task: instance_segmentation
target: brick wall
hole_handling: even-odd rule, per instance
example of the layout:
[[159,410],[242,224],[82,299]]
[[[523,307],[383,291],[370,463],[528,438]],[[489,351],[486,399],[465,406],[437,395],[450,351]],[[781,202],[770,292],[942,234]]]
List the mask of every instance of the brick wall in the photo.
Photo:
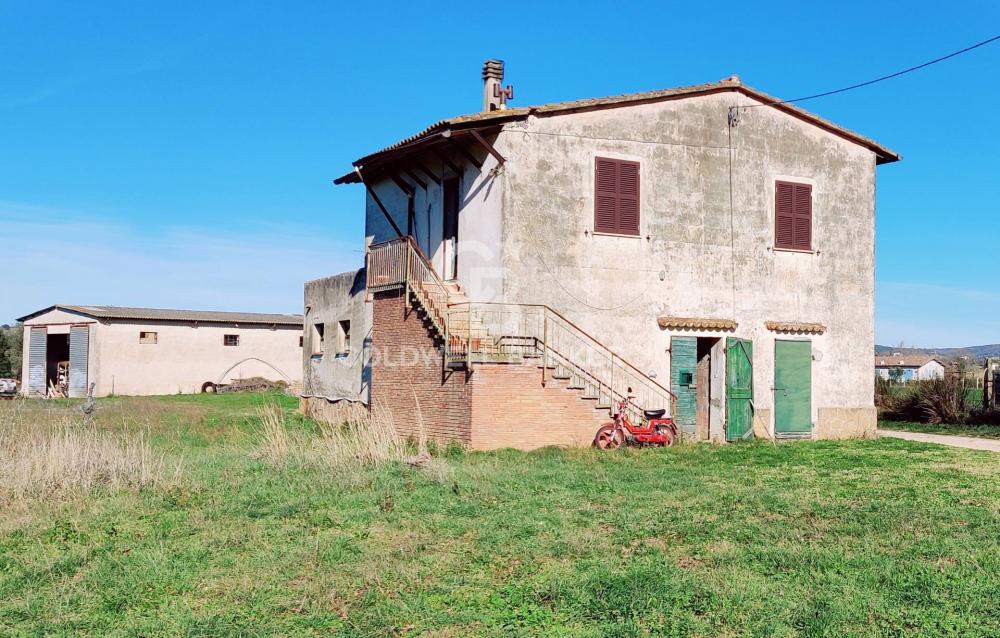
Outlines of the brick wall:
[[383,405],[392,413],[397,429],[402,435],[415,438],[419,433],[415,415],[417,401],[428,438],[443,441],[459,441],[473,449],[484,450],[512,447],[525,450],[548,446],[589,446],[598,427],[609,420],[608,411],[594,409],[595,402],[581,399],[578,392],[566,389],[565,382],[549,379],[546,387],[541,386],[541,371],[533,360],[522,364],[479,364],[470,375],[463,370],[442,373],[440,343],[420,312],[404,303],[402,290],[375,293],[373,305],[371,393],[372,405]]
[[581,399],[579,392],[566,389],[566,382],[549,379],[545,388],[541,384],[541,369],[533,362],[521,364],[497,364],[477,366],[472,376],[471,433],[470,447],[479,450],[499,449],[509,447],[527,450],[553,445],[570,447],[589,446],[598,428],[610,420],[608,411],[595,409],[595,401]]
[[373,303],[371,385],[371,401],[373,406],[382,405],[392,413],[397,429],[403,436],[416,438],[418,434],[417,403],[428,439],[470,443],[470,418],[471,386],[464,371],[442,371],[442,360],[434,330],[425,324],[422,313],[406,305],[402,290],[375,293]]

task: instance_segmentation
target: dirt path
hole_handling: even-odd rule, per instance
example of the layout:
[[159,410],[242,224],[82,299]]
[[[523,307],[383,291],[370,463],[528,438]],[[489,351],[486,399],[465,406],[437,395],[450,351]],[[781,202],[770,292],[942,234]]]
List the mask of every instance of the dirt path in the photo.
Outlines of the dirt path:
[[879,429],[876,433],[880,436],[903,439],[913,441],[938,444],[971,449],[989,451],[1000,453],[1000,440],[961,436],[946,435],[888,430]]

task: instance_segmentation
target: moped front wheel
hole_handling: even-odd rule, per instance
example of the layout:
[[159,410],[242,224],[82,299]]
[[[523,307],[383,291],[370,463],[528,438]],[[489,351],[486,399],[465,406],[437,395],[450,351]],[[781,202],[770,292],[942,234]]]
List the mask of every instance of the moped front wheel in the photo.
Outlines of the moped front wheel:
[[596,434],[593,443],[594,447],[604,450],[619,448],[623,444],[621,433],[614,425],[609,424],[601,427]]

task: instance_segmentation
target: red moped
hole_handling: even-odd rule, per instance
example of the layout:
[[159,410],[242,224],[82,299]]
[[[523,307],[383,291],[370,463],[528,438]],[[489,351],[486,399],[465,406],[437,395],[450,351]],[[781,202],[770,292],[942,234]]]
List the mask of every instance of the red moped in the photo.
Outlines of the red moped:
[[671,447],[675,442],[679,433],[672,417],[664,417],[666,409],[644,410],[642,423],[634,426],[628,418],[628,409],[633,398],[631,394],[632,389],[628,387],[627,396],[619,402],[617,411],[613,416],[613,421],[600,427],[594,437],[593,446],[602,449],[614,449],[625,445],[638,446]]

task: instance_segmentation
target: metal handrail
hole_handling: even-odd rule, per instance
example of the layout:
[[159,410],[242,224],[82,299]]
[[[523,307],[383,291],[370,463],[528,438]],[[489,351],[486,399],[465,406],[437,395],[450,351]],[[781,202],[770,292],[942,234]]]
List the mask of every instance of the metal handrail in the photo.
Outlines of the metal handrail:
[[[468,358],[484,361],[501,361],[512,355],[525,354],[524,347],[543,358],[542,381],[544,385],[550,360],[554,360],[575,379],[597,394],[597,399],[606,396],[612,410],[616,401],[628,395],[628,388],[635,385],[634,392],[644,400],[636,401],[635,410],[668,406],[672,414],[676,414],[676,395],[557,311],[543,304],[515,304],[499,302],[462,302],[449,305],[449,323],[469,326]],[[474,338],[472,326],[477,326],[478,337]]]
[[538,308],[564,322],[609,354],[614,354],[617,361],[648,380],[652,384],[675,399],[676,395],[667,388],[650,377],[635,365],[614,352],[604,344],[557,311],[544,304],[517,304],[501,302],[461,302],[453,304],[449,304],[448,308],[472,304],[476,305],[507,306],[512,306],[524,308]]

